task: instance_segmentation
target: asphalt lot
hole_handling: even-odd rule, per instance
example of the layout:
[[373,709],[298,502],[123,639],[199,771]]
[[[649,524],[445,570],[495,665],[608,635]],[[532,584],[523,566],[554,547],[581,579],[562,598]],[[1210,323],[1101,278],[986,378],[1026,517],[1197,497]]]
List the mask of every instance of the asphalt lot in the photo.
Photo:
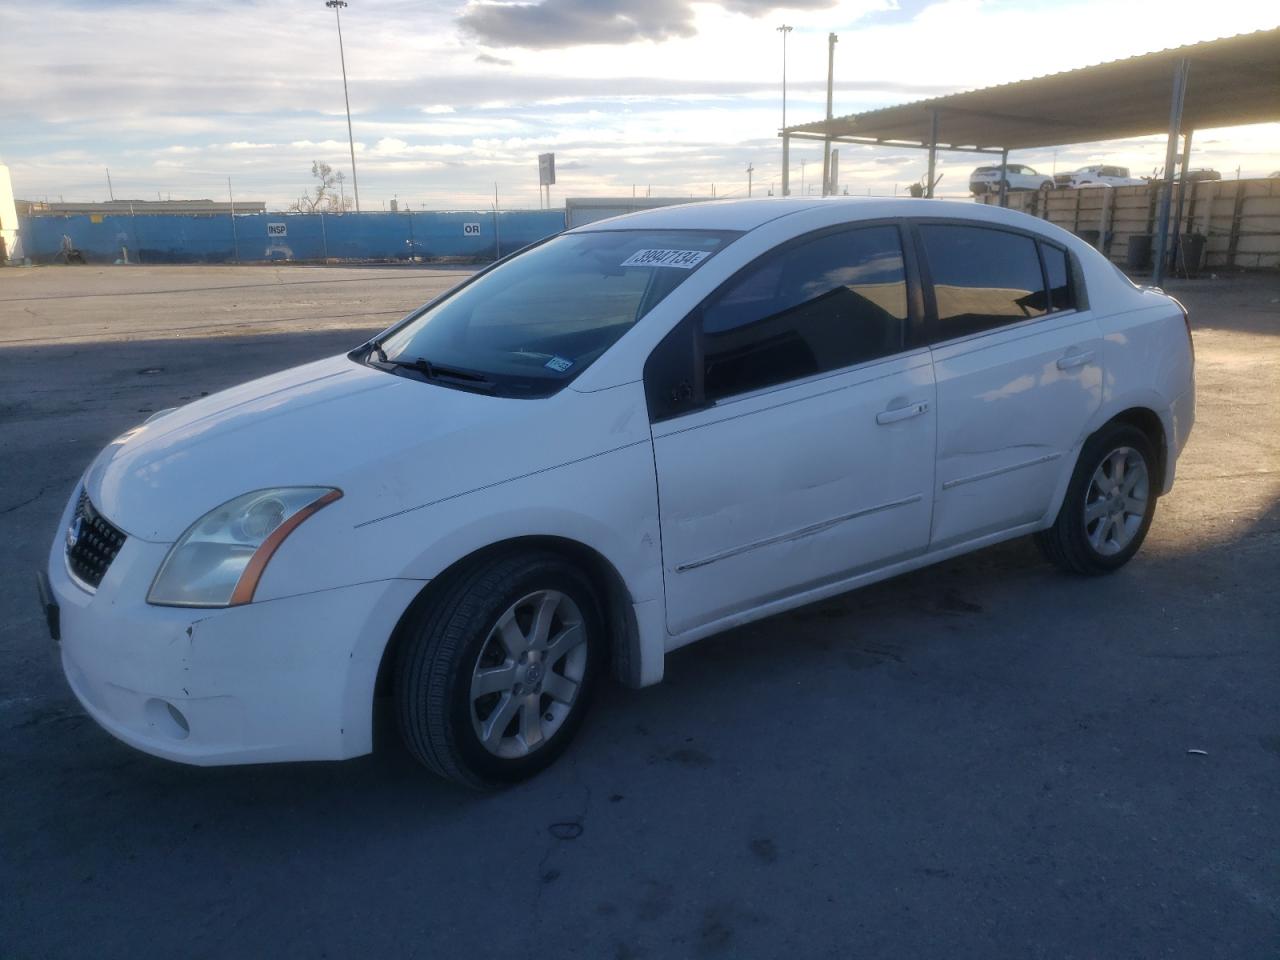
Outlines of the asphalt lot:
[[1192,310],[1198,361],[1199,422],[1142,553],[1118,575],[1092,581],[1061,576],[1026,541],[1004,545],[711,639],[671,655],[664,684],[644,691],[608,689],[569,754],[537,780],[504,793],[477,796],[436,780],[413,764],[388,726],[374,755],[345,763],[198,769],[149,758],[114,741],[85,716],[63,682],[34,594],[33,578],[76,477],[103,444],[153,411],[276,369],[346,350],[464,274],[418,268],[61,267],[0,270],[0,543],[0,834],[0,957],[646,957],[1247,958],[1280,957],[1280,275],[1171,283]]

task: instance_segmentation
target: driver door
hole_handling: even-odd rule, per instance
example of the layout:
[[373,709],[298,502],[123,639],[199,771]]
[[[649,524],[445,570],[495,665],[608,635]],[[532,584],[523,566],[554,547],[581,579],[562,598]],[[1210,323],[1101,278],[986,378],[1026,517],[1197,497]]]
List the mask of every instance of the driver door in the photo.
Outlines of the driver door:
[[932,366],[928,349],[907,347],[908,297],[900,230],[894,223],[821,232],[788,244],[744,269],[660,345],[646,367],[659,495],[668,628],[672,634],[684,633],[924,552],[929,542],[936,420]]

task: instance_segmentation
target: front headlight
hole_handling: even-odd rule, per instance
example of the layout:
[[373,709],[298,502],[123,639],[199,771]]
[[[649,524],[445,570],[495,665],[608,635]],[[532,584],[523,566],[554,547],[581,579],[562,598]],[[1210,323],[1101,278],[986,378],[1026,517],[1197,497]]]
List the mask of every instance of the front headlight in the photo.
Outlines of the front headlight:
[[190,527],[172,546],[156,576],[147,597],[147,603],[176,606],[221,607],[250,603],[265,567],[280,544],[306,518],[343,495],[340,490],[324,487],[296,487],[259,490],[236,498],[212,510]]

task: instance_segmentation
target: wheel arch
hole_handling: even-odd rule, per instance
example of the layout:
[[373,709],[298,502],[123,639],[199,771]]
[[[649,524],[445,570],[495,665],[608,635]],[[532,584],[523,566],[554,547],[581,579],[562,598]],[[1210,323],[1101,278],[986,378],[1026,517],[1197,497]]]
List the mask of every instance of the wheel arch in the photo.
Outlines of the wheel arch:
[[1140,402],[1134,402],[1090,426],[1083,434],[1074,450],[1070,470],[1064,470],[1048,510],[1040,524],[1047,527],[1055,521],[1066,495],[1072,477],[1077,467],[1085,445],[1092,437],[1112,424],[1120,423],[1129,425],[1141,431],[1150,441],[1156,452],[1155,476],[1153,485],[1160,495],[1167,491],[1166,484],[1169,463],[1168,426],[1155,409]]
[[417,612],[451,583],[467,575],[478,566],[500,557],[523,551],[541,551],[558,555],[581,569],[591,580],[601,604],[608,634],[608,666],[613,675],[626,686],[640,686],[640,632],[630,591],[614,564],[596,549],[573,539],[549,535],[525,535],[502,540],[480,548],[458,559],[425,584],[400,616],[383,650],[375,683],[375,697],[388,696],[391,691],[398,651]]
[[1132,406],[1116,414],[1101,426],[1098,430],[1115,423],[1127,424],[1139,430],[1148,438],[1156,452],[1154,487],[1157,491],[1163,491],[1168,463],[1168,442],[1165,424],[1157,413],[1149,407],[1141,406]]

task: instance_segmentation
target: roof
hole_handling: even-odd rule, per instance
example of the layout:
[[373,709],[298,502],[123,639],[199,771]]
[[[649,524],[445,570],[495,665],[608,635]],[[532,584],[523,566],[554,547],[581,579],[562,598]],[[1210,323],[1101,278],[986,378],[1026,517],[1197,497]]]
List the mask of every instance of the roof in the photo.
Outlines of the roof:
[[1019,149],[1108,140],[1168,132],[1174,68],[1182,57],[1191,64],[1183,114],[1183,131],[1280,121],[1280,32],[1279,28],[1184,46],[1051,75],[786,128],[787,133],[856,138],[921,145],[929,142],[932,113],[938,111],[938,146]]
[[823,203],[821,198],[809,198],[786,198],[715,200],[667,206],[628,214],[584,225],[578,230],[683,229],[747,231],[779,217]]
[[637,212],[590,224],[570,232],[588,232],[604,230],[728,230],[746,232],[782,218],[812,212],[813,216],[798,217],[794,224],[796,231],[814,229],[816,219],[823,225],[904,217],[955,218],[1017,227],[1054,237],[1069,245],[1084,243],[1057,226],[1037,217],[997,206],[956,200],[922,199],[906,197],[832,197],[746,199],[714,201]]

